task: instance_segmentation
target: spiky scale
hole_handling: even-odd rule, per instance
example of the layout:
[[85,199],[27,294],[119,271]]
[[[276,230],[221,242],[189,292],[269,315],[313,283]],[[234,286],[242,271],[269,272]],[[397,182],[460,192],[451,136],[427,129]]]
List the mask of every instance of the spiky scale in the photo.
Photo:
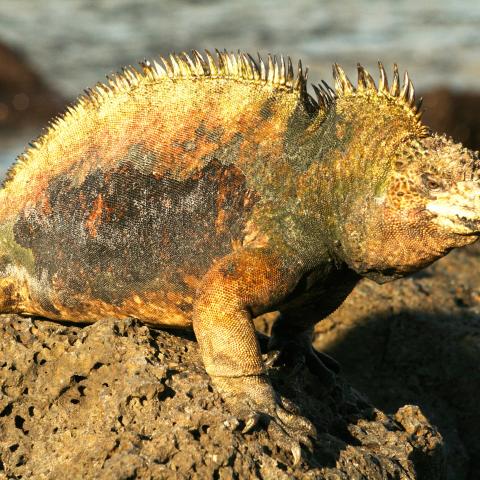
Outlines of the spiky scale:
[[205,71],[204,66],[205,62],[203,58],[200,53],[196,50],[193,50],[192,53],[195,61],[195,65],[196,71],[198,76],[203,76],[205,75]]
[[234,77],[241,75],[239,54],[237,53],[238,54],[233,53],[229,54],[225,51],[225,55],[227,59],[227,63],[230,75]]
[[218,76],[219,72],[219,68],[221,68],[222,57],[219,54],[218,59],[219,63],[218,67],[211,53],[207,50],[205,50],[207,58],[209,70],[209,75],[213,77],[214,77]]
[[177,60],[177,57],[175,53],[171,53],[169,56],[169,62],[172,67],[173,75],[173,77],[178,77],[182,76],[182,73],[179,64]]
[[389,90],[388,82],[386,73],[383,64],[379,60],[378,64],[380,76],[379,80],[378,91],[382,93],[388,92]]
[[236,59],[235,53],[234,55],[233,52],[230,56],[227,51],[222,52],[222,53],[224,61],[223,60],[224,67],[226,70],[226,74],[231,77],[237,75],[238,71]]
[[363,67],[360,63],[357,63],[358,80],[357,81],[357,88],[360,92],[367,89],[367,83],[365,77],[365,71]]
[[196,76],[197,75],[197,71],[196,66],[193,60],[190,55],[187,52],[183,51],[181,55],[184,61],[188,66],[188,74]]
[[260,67],[260,76],[263,81],[267,81],[267,72],[265,64],[263,60],[260,56],[260,54],[258,54]]
[[306,67],[303,75],[304,77],[304,83],[306,86],[306,83],[308,79],[309,71],[308,67]]
[[312,88],[314,89],[317,99],[317,104],[320,105],[325,106],[325,102],[324,97],[322,92],[318,86],[314,84],[312,84]]
[[161,56],[160,59],[162,62],[164,66],[165,71],[166,71],[169,78],[173,79],[175,76],[174,70],[169,60]]
[[294,74],[292,62],[291,58],[288,55],[287,60],[287,74],[288,84],[289,86],[293,86],[294,76]]
[[405,71],[404,75],[403,86],[400,92],[400,95],[399,95],[402,100],[407,101],[409,93],[409,87],[410,81],[409,76],[407,71]]
[[159,77],[162,77],[167,76],[167,73],[165,69],[155,60],[153,62],[155,70],[155,74]]
[[400,80],[399,76],[398,67],[396,63],[394,63],[393,68],[393,78],[392,85],[390,90],[390,94],[395,97],[398,97],[400,93]]
[[421,109],[423,102],[423,97],[420,97],[420,98],[417,103],[415,109],[418,113],[419,111],[420,113]]
[[259,79],[259,75],[258,68],[255,62],[251,56],[247,54],[243,54],[245,64],[248,72],[248,76],[249,80],[255,81]]
[[411,80],[409,81],[408,92],[408,99],[407,99],[410,106],[414,107],[415,103],[415,92],[413,84]]
[[294,89],[298,90],[302,90],[305,88],[305,84],[306,80],[303,72],[302,63],[300,59],[299,59],[297,67],[297,75],[296,79],[294,83]]
[[333,73],[335,82],[335,86],[337,90],[343,94],[353,93],[354,89],[353,85],[342,68],[336,63],[333,66]]
[[249,61],[252,67],[253,80],[258,83],[261,79],[261,74],[259,66],[253,57],[249,54],[247,54],[248,58]]
[[280,65],[279,78],[279,82],[281,85],[285,85],[286,83],[286,71],[285,60],[283,55],[281,55],[280,58]]
[[328,83],[323,80],[322,79],[322,84],[323,84],[330,97],[330,98],[332,101],[336,98],[336,94],[334,90],[328,84]]
[[267,78],[267,82],[272,83],[270,84],[275,84],[275,72],[274,61],[271,55],[272,54],[268,54],[268,59]]
[[273,58],[274,70],[274,83],[276,86],[281,85],[281,80],[280,63],[276,55],[275,54]]
[[376,92],[377,89],[375,85],[375,83],[372,76],[370,74],[366,69],[362,67],[364,80],[366,87],[365,86],[366,89],[375,90]]

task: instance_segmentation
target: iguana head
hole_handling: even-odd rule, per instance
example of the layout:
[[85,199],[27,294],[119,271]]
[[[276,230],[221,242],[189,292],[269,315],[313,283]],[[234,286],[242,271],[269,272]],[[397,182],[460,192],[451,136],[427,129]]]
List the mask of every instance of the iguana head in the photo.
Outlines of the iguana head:
[[[480,160],[477,153],[467,149],[443,136],[430,135],[421,139],[408,141],[399,150],[393,163],[392,173],[389,180],[386,201],[392,207],[408,215],[414,212],[427,219],[438,232],[446,236],[480,236]],[[464,241],[459,239],[460,244]]]
[[380,63],[380,81],[378,87],[363,67],[359,66],[359,82],[355,89],[341,68],[334,65],[336,97],[324,117],[323,124],[336,139],[336,144],[323,161],[335,175],[326,188],[330,191],[332,227],[339,254],[357,272],[379,281],[384,281],[416,271],[444,255],[453,248],[472,243],[480,236],[480,160],[478,154],[443,136],[433,134],[421,123],[419,107],[415,103],[413,86],[407,74],[401,89],[396,66],[392,87],[388,87],[385,72]]

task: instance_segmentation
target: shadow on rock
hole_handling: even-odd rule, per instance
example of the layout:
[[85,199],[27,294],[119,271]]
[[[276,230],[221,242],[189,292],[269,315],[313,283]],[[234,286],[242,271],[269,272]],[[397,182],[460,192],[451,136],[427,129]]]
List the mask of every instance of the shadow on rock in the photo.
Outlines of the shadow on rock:
[[480,393],[479,348],[480,319],[474,320],[471,316],[431,314],[420,311],[405,311],[396,313],[382,312],[357,320],[355,328],[350,328],[340,333],[337,341],[325,341],[326,351],[340,361],[343,367],[343,373],[354,386],[367,395],[374,405],[387,412],[394,412],[405,404],[418,404],[430,422],[438,427],[445,441],[449,479],[477,479],[480,475],[480,411],[478,407],[478,393]]

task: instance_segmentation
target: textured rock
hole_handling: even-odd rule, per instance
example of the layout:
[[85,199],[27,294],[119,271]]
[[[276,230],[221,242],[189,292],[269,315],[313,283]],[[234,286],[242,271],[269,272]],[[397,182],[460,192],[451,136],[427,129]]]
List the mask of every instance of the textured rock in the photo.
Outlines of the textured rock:
[[391,417],[372,407],[361,395],[340,379],[338,387],[326,393],[307,370],[288,378],[287,372],[271,371],[274,381],[281,392],[298,403],[304,413],[315,422],[320,434],[312,455],[305,453],[302,463],[293,469],[290,455],[272,444],[267,433],[259,429],[243,436],[237,423],[214,390],[201,364],[196,343],[183,331],[177,335],[150,329],[134,321],[105,320],[85,327],[63,325],[47,321],[3,315],[0,324],[0,478],[96,478],[101,479],[216,478],[220,479],[241,478],[414,479],[442,479],[444,470],[442,439],[416,406],[405,406]]

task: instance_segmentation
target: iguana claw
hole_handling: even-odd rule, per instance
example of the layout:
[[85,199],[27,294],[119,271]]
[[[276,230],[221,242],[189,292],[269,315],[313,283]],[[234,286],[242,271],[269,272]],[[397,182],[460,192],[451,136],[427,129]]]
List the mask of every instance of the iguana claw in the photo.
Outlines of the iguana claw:
[[242,434],[247,433],[253,429],[260,421],[261,416],[257,413],[252,413],[245,421],[245,426],[242,431]]
[[270,368],[274,366],[284,366],[288,368],[288,376],[293,377],[297,375],[305,366],[315,375],[320,379],[325,386],[330,387],[336,383],[334,375],[340,371],[340,366],[336,361],[327,355],[313,349],[301,351],[296,351],[294,355],[287,346],[285,349],[271,351],[263,356],[266,367]]
[[300,462],[301,458],[301,448],[299,444],[298,443],[294,445],[291,450],[294,460],[293,465],[296,466]]
[[265,376],[261,375],[239,377],[212,377],[215,385],[229,406],[232,413],[244,421],[244,427],[241,433],[249,433],[255,426],[264,425],[272,438],[281,448],[291,452],[294,458],[294,464],[298,463],[301,457],[301,445],[305,446],[310,452],[313,448],[311,439],[316,437],[317,433],[314,425],[307,419],[300,415],[298,407],[289,400],[276,394]]
[[281,351],[279,350],[272,350],[262,355],[262,358],[267,369],[273,367],[276,363],[281,355]]

